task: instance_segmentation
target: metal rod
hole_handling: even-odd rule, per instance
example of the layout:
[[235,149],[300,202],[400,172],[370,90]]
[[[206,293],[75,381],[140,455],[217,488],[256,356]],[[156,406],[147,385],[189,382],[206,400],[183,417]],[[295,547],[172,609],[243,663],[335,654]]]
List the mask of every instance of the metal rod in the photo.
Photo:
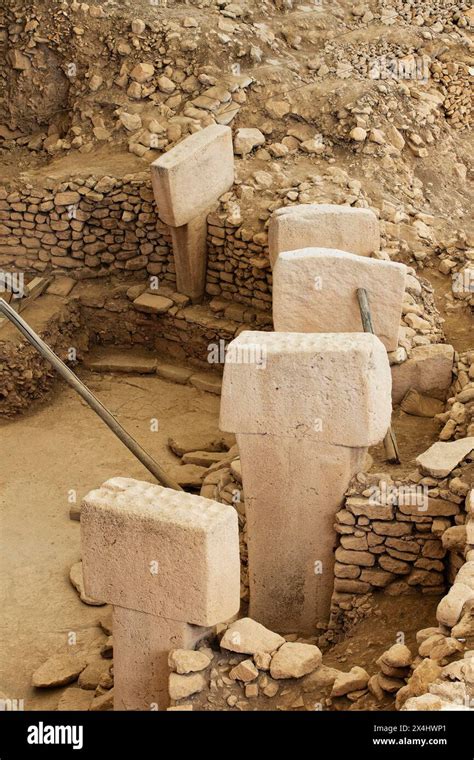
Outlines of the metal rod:
[[[375,334],[371,314],[369,301],[367,291],[363,288],[357,288],[357,294],[361,317],[362,322],[365,332]],[[384,444],[389,462],[400,464],[400,458],[398,446],[395,433],[391,425],[384,439]]]
[[108,410],[93,394],[68,366],[64,363],[27,323],[4,299],[0,297],[0,310],[25,337],[29,342],[53,367],[61,376],[86,402],[96,413],[109,428],[155,478],[165,486],[179,491],[183,490],[174,480],[170,478],[159,464],[133,439]]

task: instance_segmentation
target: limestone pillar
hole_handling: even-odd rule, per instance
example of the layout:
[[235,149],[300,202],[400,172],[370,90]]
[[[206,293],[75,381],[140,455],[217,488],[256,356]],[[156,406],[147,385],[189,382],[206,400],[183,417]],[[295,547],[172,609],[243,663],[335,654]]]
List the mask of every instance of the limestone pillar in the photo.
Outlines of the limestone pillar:
[[317,622],[328,619],[334,580],[333,570],[336,536],[332,525],[350,480],[361,467],[367,448],[382,440],[390,424],[391,404],[391,377],[386,351],[378,338],[370,334],[320,334],[243,332],[229,346],[226,358],[221,403],[220,429],[236,433],[240,452],[247,515],[250,597],[250,616],[277,632],[313,631]]
[[189,136],[151,164],[152,183],[160,219],[171,228],[178,290],[196,302],[203,296],[205,289],[207,254],[207,215],[220,196],[232,186],[234,179],[232,132],[228,126],[212,125]]
[[374,212],[370,209],[330,204],[298,204],[277,209],[270,218],[268,234],[270,259],[273,267],[279,254],[284,251],[290,251],[309,247],[332,248],[368,257],[380,250],[380,239],[379,222]]
[[240,601],[240,569],[237,513],[234,508],[198,496],[127,478],[113,478],[86,496],[81,509],[81,532],[85,591],[113,605],[115,709],[140,710],[166,709],[168,702],[168,652],[175,648],[191,648],[216,624],[227,620],[238,612]]
[[305,248],[279,253],[273,269],[273,318],[275,331],[328,333],[363,332],[363,328],[357,296],[357,288],[365,288],[368,294],[374,330],[388,351],[394,351],[397,347],[403,300],[405,291],[406,268],[404,264],[374,259],[328,248]]

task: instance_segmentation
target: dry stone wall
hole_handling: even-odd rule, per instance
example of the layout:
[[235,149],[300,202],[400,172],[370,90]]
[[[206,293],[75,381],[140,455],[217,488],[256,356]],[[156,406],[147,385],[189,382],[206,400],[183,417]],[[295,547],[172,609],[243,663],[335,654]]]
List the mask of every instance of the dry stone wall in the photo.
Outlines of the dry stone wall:
[[99,277],[117,273],[151,276],[158,276],[167,282],[175,282],[174,265],[168,228],[159,221],[148,172],[117,178],[105,176],[99,179],[93,177],[60,183],[46,180],[41,188],[28,185],[0,188],[0,267],[36,272],[63,271],[78,279]]

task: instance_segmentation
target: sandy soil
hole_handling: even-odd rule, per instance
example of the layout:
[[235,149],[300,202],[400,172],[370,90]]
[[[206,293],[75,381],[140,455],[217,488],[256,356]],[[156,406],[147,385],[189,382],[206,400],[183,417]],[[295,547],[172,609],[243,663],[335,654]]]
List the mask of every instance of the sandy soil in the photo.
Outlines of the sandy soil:
[[[104,611],[104,607],[88,607],[81,602],[68,579],[69,567],[80,558],[80,524],[69,519],[68,495],[71,489],[76,490],[78,500],[109,477],[123,475],[148,480],[153,478],[81,400],[68,388],[58,383],[51,397],[14,421],[0,424],[0,496],[2,548],[0,563],[0,607],[2,611],[0,627],[0,691],[12,698],[25,699],[25,709],[54,709],[63,689],[39,692],[30,687],[31,674],[48,656],[59,651],[69,651],[68,634],[72,631],[77,633],[77,651],[87,650],[105,639],[97,623]],[[186,386],[173,385],[155,377],[137,376],[108,377],[82,371],[81,376],[137,440],[162,464],[178,461],[166,446],[167,435],[215,427],[220,398]],[[159,419],[159,432],[150,432],[150,418]]]

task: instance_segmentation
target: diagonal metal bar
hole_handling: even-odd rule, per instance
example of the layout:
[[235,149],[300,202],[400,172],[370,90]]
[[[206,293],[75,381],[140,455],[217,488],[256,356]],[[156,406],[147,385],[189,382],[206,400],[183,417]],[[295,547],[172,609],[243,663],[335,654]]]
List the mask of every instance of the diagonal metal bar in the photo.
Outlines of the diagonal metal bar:
[[119,439],[155,478],[160,483],[169,488],[179,491],[183,490],[175,481],[168,476],[164,470],[128,433],[108,410],[76,375],[52,350],[27,323],[4,299],[0,298],[0,311],[23,335],[29,342],[53,367],[64,380],[75,390]]
[[[368,295],[366,289],[362,288],[357,288],[357,294],[363,327],[365,332],[375,334],[372,320]],[[400,464],[400,458],[398,446],[394,430],[391,425],[384,439],[384,443],[389,463],[390,462]]]

